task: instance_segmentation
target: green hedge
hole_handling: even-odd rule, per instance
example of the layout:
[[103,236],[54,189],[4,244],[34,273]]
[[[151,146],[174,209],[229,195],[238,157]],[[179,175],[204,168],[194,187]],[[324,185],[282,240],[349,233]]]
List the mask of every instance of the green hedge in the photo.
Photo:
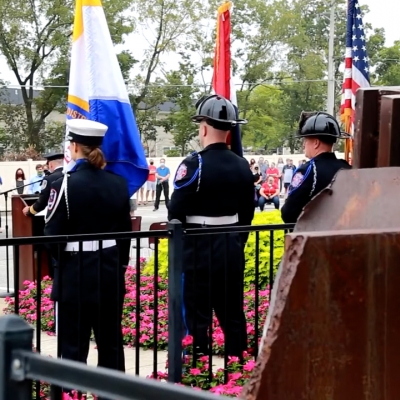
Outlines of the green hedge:
[[[270,260],[270,231],[259,231],[259,287],[265,287],[269,282]],[[245,249],[245,259],[246,263],[245,268],[245,289],[248,290],[255,281],[256,242],[256,233],[252,232],[249,236]],[[273,268],[275,274],[283,256],[284,248],[284,231],[274,231],[273,234],[274,241],[273,242]],[[251,225],[256,225],[283,224],[280,212],[275,210],[256,214]]]
[[[270,231],[263,231],[259,233],[259,283],[260,287],[265,287],[269,281],[270,259]],[[245,272],[245,289],[249,290],[251,285],[255,283],[255,243],[256,233],[252,232],[249,236],[245,249],[245,257],[246,261]],[[275,274],[283,255],[284,247],[284,231],[274,231],[273,268]],[[279,211],[267,211],[269,212],[256,213],[252,223],[252,225],[279,224],[283,223]],[[161,239],[158,248],[159,275],[162,277],[167,277],[168,265],[168,239]],[[143,270],[145,274],[150,276],[154,274],[154,254]]]

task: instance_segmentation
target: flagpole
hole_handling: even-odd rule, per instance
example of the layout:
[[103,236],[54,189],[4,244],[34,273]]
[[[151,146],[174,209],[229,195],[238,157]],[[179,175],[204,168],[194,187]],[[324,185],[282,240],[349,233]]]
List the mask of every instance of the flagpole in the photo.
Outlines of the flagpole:
[[[344,151],[345,159],[348,163],[350,161],[352,154],[352,150],[353,144],[352,142],[353,138],[349,139],[346,139],[345,142]],[[346,131],[346,132],[351,134],[352,135],[355,133],[351,131],[350,116],[349,116],[346,125],[345,123]],[[347,13],[346,18],[348,18],[350,4],[350,0],[347,0],[346,5],[347,3]]]
[[327,107],[327,112],[335,117],[335,88],[334,65],[334,46],[335,24],[335,0],[332,0],[331,4],[330,19],[329,41],[328,62],[328,84]]

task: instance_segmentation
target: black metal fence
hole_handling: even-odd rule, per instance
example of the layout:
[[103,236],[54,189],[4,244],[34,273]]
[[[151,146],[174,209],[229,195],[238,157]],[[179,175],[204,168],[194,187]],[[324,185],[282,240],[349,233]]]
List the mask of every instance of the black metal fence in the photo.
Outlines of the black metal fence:
[[[13,247],[14,292],[20,295],[8,300],[7,312],[20,315],[36,328],[34,346],[37,353],[42,353],[42,330],[46,329],[55,332],[57,323],[56,309],[49,297],[51,280],[42,280],[46,267],[52,269],[52,263],[62,267],[62,254],[67,243],[79,243],[76,258],[79,274],[77,303],[82,302],[81,295],[87,288],[81,287],[84,280],[82,262],[83,243],[96,241],[99,245],[97,284],[107,293],[107,286],[119,282],[104,282],[104,267],[106,259],[104,242],[127,239],[133,243],[132,266],[115,273],[124,275],[130,288],[125,297],[122,328],[124,336],[120,339],[125,346],[125,358],[133,368],[128,370],[136,375],[142,374],[157,378],[164,362],[168,359],[168,372],[162,376],[172,382],[181,382],[185,368],[195,367],[199,356],[196,352],[197,333],[193,335],[193,342],[188,346],[183,346],[182,339],[189,331],[183,328],[184,292],[185,281],[181,278],[187,274],[188,247],[192,248],[194,281],[200,281],[201,276],[208,271],[209,280],[206,286],[218,285],[224,294],[230,294],[225,281],[212,282],[212,270],[218,266],[225,276],[232,275],[229,264],[244,264],[244,259],[235,263],[231,244],[241,236],[251,233],[251,243],[242,277],[241,289],[242,293],[251,286],[251,300],[249,305],[251,318],[247,325],[251,338],[250,356],[257,357],[260,335],[260,327],[265,318],[264,305],[266,293],[271,290],[275,272],[283,247],[283,235],[294,225],[265,225],[261,226],[183,229],[178,220],[168,224],[168,229],[111,234],[47,237],[16,238],[0,240],[0,248]],[[56,385],[51,392],[54,399],[61,398],[60,387],[70,387],[89,391],[110,397],[109,387],[113,387],[112,395],[119,399],[137,397],[126,397],[128,392],[114,391],[116,384],[110,384],[114,376],[121,386],[132,389],[139,382],[120,375],[79,365],[42,356],[23,353],[23,358],[4,358],[6,363],[3,367],[7,369],[15,359],[30,365],[29,372],[23,379],[34,379],[34,399],[42,398],[40,380]],[[208,302],[208,347],[202,354],[208,358],[206,375],[211,379],[215,360],[224,371],[223,382],[228,380],[229,353],[225,350],[225,338],[219,326],[219,345],[213,339],[213,331],[218,323],[212,313],[214,302],[211,293],[204,293],[204,297],[195,299],[194,309],[201,302]],[[41,284],[27,283],[24,291],[19,290],[20,275],[24,270],[21,259],[27,260],[25,252],[33,250],[35,257],[35,281]],[[220,297],[225,303],[221,314],[225,314],[225,321],[218,321],[226,330],[229,325],[228,311],[234,299]],[[61,357],[64,331],[57,329],[57,352],[51,356]],[[168,261],[166,261],[166,246],[159,241],[168,237]],[[53,260],[43,249],[53,248]],[[60,373],[62,381],[52,374],[52,368]],[[196,332],[197,312],[192,325],[192,331]],[[151,246],[143,246],[143,240],[151,241]],[[143,255],[147,256],[147,265],[143,268]],[[84,361],[88,354],[79,355],[79,360]],[[93,377],[103,382],[90,383]],[[111,367],[99,359],[99,365]],[[15,375],[3,375],[14,381]],[[98,298],[101,305],[105,304],[104,298]],[[167,273],[162,265],[168,262]],[[97,311],[100,319],[102,312],[100,307]],[[119,287],[114,291],[109,287],[110,292],[118,293]],[[102,380],[106,373],[110,380]],[[260,316],[259,307],[263,309]]]
[[[123,400],[131,400],[135,399],[146,400],[162,399],[169,400],[210,400],[215,397],[205,392],[197,392],[190,389],[168,384],[162,385],[150,380],[131,376],[107,369],[90,367],[78,362],[50,358],[35,354],[32,350],[33,331],[29,325],[21,319],[15,316],[10,315],[0,318],[0,400],[27,400],[32,399],[32,381],[46,381],[57,387],[64,386],[73,387],[82,391],[89,391],[108,398]],[[54,390],[51,394],[51,398],[57,398]]]

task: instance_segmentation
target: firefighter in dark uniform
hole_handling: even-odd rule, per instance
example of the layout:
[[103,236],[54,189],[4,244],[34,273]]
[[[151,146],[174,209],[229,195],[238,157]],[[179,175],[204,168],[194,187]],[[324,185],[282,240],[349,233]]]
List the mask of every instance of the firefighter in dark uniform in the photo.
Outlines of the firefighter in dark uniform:
[[[52,299],[58,302],[58,329],[60,333],[62,358],[83,362],[87,361],[91,331],[93,329],[98,349],[98,366],[124,371],[125,367],[121,325],[125,283],[124,273],[129,261],[130,240],[121,240],[87,241],[82,243],[82,254],[78,242],[70,242],[64,247],[57,265],[52,291]],[[123,232],[131,231],[131,225],[128,183],[124,178],[104,170],[105,160],[100,147],[108,126],[93,121],[76,119],[67,121],[68,137],[70,144],[71,158],[77,163],[72,170],[52,184],[49,198],[45,229],[45,236]]]
[[46,208],[48,201],[50,193],[50,187],[52,183],[63,176],[63,168],[64,152],[59,151],[57,152],[50,153],[44,156],[47,161],[49,165],[50,174],[45,176],[42,181],[41,185],[41,189],[38,200],[31,206],[28,206],[23,209],[23,213],[27,216],[33,216],[42,211]]
[[348,138],[351,136],[341,132],[338,122],[332,115],[323,112],[307,113],[302,112],[299,125],[298,136],[303,138],[303,143],[305,156],[311,160],[300,166],[295,172],[288,190],[288,197],[281,211],[282,218],[285,223],[296,223],[303,209],[310,200],[330,184],[334,177],[340,169],[350,169],[351,167],[345,160],[337,159],[333,151],[333,145],[340,139]]
[[[190,228],[243,225],[250,225],[254,215],[254,188],[253,177],[246,160],[230,150],[225,142],[228,134],[234,125],[247,122],[237,119],[235,109],[230,101],[220,96],[213,95],[198,103],[197,113],[192,120],[199,124],[199,139],[203,150],[188,157],[178,167],[174,180],[174,190],[168,209],[168,220],[176,219],[182,222],[184,227]],[[238,233],[230,233],[225,235],[186,236],[184,244],[183,277],[184,319],[186,333],[194,336],[194,343],[196,354],[208,354],[208,332],[213,308],[224,332],[226,340],[226,350],[228,355],[241,357],[247,345],[246,325],[243,309],[243,282],[245,237]]]

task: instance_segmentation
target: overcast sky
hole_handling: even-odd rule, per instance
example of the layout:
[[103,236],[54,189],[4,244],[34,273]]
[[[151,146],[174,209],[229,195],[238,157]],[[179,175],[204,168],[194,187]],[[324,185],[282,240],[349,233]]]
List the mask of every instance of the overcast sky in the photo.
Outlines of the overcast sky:
[[[386,36],[386,45],[391,46],[395,40],[400,40],[400,32],[398,18],[399,14],[397,10],[399,7],[399,0],[359,0],[361,5],[366,4],[370,7],[370,12],[364,18],[364,22],[370,22],[374,28],[378,28],[382,27],[385,28]],[[12,85],[16,85],[17,83],[13,73],[8,68],[5,62],[4,57],[0,56],[0,78],[11,83]],[[138,42],[136,34],[135,37],[127,38],[126,44],[128,48],[137,47]],[[170,66],[172,68],[176,67],[176,60],[173,61]],[[120,50],[122,46],[118,46],[118,50]],[[328,0],[320,0],[324,2]]]
[[365,4],[369,6],[370,12],[364,18],[365,22],[370,22],[373,26],[377,28],[381,27],[385,28],[386,36],[386,45],[391,46],[395,40],[400,40],[399,17],[399,0],[359,0],[360,4],[361,5]]

